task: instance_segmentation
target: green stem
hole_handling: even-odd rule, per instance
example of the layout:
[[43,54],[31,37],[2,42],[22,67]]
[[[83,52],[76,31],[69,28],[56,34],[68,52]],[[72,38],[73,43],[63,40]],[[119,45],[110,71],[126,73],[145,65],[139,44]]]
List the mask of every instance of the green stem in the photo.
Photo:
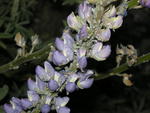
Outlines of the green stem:
[[29,61],[40,59],[44,57],[44,56],[48,56],[49,53],[51,49],[52,44],[51,43],[49,44],[45,47],[31,54],[28,54],[17,59],[15,59],[12,61],[8,63],[1,66],[0,67],[0,73],[4,73],[5,72],[16,68],[20,66],[20,65]]
[[[130,69],[130,68],[127,63],[125,63],[123,64],[118,67],[114,68],[110,71],[108,73],[102,74],[97,73],[95,76],[95,80],[99,80],[103,79],[116,75],[125,71],[129,69]],[[142,56],[138,57],[137,62],[132,66],[134,67],[143,63],[148,62],[150,61],[150,53],[148,53]]]

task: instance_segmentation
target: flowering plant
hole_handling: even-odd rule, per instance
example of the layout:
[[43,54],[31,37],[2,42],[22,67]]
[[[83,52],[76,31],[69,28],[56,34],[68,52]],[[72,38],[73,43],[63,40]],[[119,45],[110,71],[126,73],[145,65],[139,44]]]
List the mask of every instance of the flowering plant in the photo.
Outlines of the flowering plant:
[[[117,60],[117,67],[110,72],[105,74],[99,74],[94,70],[88,68],[88,59],[93,59],[97,61],[103,61],[107,59],[111,53],[111,47],[108,43],[111,37],[111,32],[114,31],[122,26],[124,17],[127,16],[127,10],[134,6],[134,4],[138,2],[135,0],[130,0],[132,1],[124,0],[120,1],[116,0],[86,0],[81,3],[78,8],[78,12],[76,15],[73,11],[67,18],[67,26],[64,30],[61,37],[57,37],[54,44],[51,48],[48,59],[44,63],[44,67],[38,65],[35,70],[35,81],[29,78],[27,84],[28,85],[27,98],[20,99],[13,96],[9,104],[5,104],[4,109],[6,113],[37,113],[41,112],[44,113],[48,113],[55,110],[58,113],[69,113],[72,111],[66,106],[69,101],[68,95],[73,92],[80,89],[86,89],[91,87],[95,79],[96,80],[114,75],[123,77],[123,83],[128,86],[132,86],[132,82],[130,80],[131,75],[124,73],[120,73],[126,70],[130,67],[141,63],[145,61],[144,58],[149,57],[147,56],[137,58],[137,51],[131,44],[126,47],[122,45],[118,47],[116,51],[117,53],[116,62]],[[24,48],[25,42],[26,41],[16,38],[16,42],[20,47]],[[141,5],[148,7],[150,7],[150,0],[140,0]],[[126,57],[126,64],[120,66],[123,57]],[[36,42],[35,40],[32,42]]]

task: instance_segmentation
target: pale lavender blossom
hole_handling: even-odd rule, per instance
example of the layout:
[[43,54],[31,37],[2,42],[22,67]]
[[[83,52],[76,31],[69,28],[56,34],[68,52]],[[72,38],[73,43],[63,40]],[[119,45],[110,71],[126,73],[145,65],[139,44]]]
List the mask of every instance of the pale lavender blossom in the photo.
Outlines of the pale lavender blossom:
[[70,113],[70,109],[67,107],[60,107],[57,111],[57,113]]
[[65,87],[67,92],[71,93],[75,91],[76,90],[76,86],[75,82],[67,82],[67,83]]
[[85,38],[88,36],[87,25],[83,25],[79,32],[79,34],[78,34],[80,39]]
[[27,91],[27,93],[29,101],[34,102],[32,103],[37,103],[39,101],[40,97],[35,91]]
[[100,29],[99,33],[96,33],[96,38],[101,41],[104,42],[109,41],[110,37],[111,37],[111,33],[110,29]]
[[97,42],[92,48],[91,53],[91,57],[99,61],[103,61],[104,60],[110,55],[111,51],[111,49],[109,45],[103,46],[104,45],[100,42]]
[[49,113],[51,109],[49,105],[48,104],[44,104],[43,106],[42,104],[41,111],[43,113]]
[[75,13],[71,13],[68,17],[67,20],[68,26],[73,29],[79,31],[82,26],[82,22],[73,14]]
[[54,64],[59,66],[63,65],[67,63],[67,59],[66,58],[62,53],[58,51],[54,51],[53,53],[52,60]]
[[80,4],[78,9],[78,13],[80,17],[87,20],[91,15],[92,11],[92,9],[90,5],[85,1],[84,2]]
[[56,38],[55,43],[56,48],[60,51],[62,51],[64,47],[64,41],[62,39],[58,38]]
[[24,98],[26,99],[21,99],[21,104],[24,110],[25,110],[29,108],[33,105],[31,101],[28,100],[30,99]]
[[140,0],[140,4],[143,6],[150,8],[150,0]]
[[29,78],[27,83],[28,87],[29,90],[33,90],[34,91],[35,89],[39,89],[38,88],[35,81],[31,80],[31,78]]
[[78,86],[80,89],[84,89],[89,88],[91,87],[94,81],[94,79],[92,78],[88,79],[87,79],[83,81],[78,81]]
[[49,89],[52,91],[56,91],[59,87],[58,83],[54,80],[50,80],[48,84]]

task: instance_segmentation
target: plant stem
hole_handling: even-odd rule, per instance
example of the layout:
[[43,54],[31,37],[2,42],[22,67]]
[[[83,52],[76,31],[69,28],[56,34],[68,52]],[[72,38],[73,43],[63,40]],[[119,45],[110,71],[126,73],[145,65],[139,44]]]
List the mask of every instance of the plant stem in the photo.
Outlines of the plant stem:
[[8,63],[1,66],[0,67],[0,73],[4,73],[5,72],[16,68],[20,66],[20,65],[29,61],[40,59],[45,56],[49,56],[48,55],[51,49],[52,44],[51,43],[49,44],[45,47],[31,54],[28,54],[24,56],[17,58],[19,59],[14,59],[14,60]]
[[[99,80],[103,79],[116,75],[125,71],[131,68],[126,64],[128,63],[125,63],[123,64],[118,67],[113,68],[113,69],[108,72],[104,74],[102,74],[96,73],[95,78],[95,80]],[[137,62],[131,67],[134,67],[143,63],[148,62],[150,61],[150,53],[148,53],[142,56],[138,57]]]

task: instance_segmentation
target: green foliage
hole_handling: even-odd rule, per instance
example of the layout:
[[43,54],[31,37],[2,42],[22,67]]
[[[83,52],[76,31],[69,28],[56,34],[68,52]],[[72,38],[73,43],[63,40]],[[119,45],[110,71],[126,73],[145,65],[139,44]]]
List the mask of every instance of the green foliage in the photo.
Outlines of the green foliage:
[[134,7],[138,6],[139,2],[138,4],[138,0],[130,0],[128,3],[128,7],[130,8],[134,8]]
[[83,0],[64,0],[63,4],[65,5],[68,4],[70,5],[77,4],[81,3]]
[[[25,25],[29,24],[30,22],[31,17],[32,15],[32,11],[34,7],[35,3],[36,5],[36,0],[10,0],[12,1],[8,0],[1,0],[0,3],[0,27],[1,31],[0,38],[12,38],[13,34],[14,36],[16,32],[21,32],[25,33],[25,32],[24,29],[26,28],[22,27]],[[20,28],[24,28],[22,29]]]
[[9,88],[7,85],[5,85],[1,88],[0,89],[0,101],[7,95]]
[[2,106],[0,106],[0,113],[5,113]]

